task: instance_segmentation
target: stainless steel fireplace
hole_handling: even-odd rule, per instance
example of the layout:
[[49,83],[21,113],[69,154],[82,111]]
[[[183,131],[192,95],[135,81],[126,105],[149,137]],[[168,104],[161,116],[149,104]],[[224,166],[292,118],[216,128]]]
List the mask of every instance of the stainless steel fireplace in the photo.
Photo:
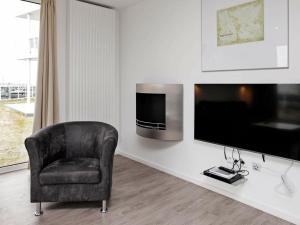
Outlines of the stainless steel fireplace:
[[183,140],[183,84],[136,84],[136,130],[137,134],[144,137],[162,140],[171,141]]

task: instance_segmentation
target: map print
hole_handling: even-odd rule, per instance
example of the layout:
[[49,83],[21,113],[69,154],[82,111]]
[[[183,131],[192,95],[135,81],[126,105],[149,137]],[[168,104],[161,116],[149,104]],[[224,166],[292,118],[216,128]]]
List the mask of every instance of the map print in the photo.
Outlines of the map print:
[[229,8],[220,10],[217,11],[217,44],[219,47],[229,45],[239,44],[251,42],[262,41],[264,40],[264,0],[257,0],[250,2],[246,3]]

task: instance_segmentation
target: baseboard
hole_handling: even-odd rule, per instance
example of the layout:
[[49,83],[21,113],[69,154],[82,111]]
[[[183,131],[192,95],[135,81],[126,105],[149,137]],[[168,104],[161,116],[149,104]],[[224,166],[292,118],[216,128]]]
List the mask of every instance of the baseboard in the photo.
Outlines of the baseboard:
[[300,217],[297,217],[293,215],[288,212],[286,212],[265,204],[261,202],[255,201],[251,199],[229,192],[223,189],[209,184],[204,182],[199,179],[194,178],[162,166],[156,163],[151,162],[143,159],[139,157],[123,152],[120,149],[117,154],[138,162],[166,173],[177,177],[184,180],[202,187],[228,197],[235,200],[250,206],[258,209],[272,215],[280,218],[287,221],[300,225]]
[[10,172],[14,172],[19,170],[28,169],[28,163],[22,163],[14,165],[13,165],[0,168],[0,174],[8,173]]

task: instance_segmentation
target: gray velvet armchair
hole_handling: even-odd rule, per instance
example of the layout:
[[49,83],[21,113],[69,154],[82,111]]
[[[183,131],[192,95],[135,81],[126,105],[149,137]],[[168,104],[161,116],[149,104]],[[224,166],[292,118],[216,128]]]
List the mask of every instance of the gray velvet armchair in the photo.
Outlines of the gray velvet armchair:
[[113,159],[118,140],[118,133],[116,129],[110,125],[98,122],[70,122],[53,125],[43,129],[37,132],[25,140],[25,145],[29,154],[31,175],[31,203],[37,203],[35,215],[42,215],[41,206],[41,202],[67,202],[90,201],[102,201],[102,212],[106,212],[107,202],[110,198],[111,192]]

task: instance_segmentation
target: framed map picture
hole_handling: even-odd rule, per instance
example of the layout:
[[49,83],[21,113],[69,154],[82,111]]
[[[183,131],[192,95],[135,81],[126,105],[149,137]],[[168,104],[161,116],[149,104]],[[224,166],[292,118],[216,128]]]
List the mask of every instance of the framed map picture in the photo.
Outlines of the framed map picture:
[[288,45],[288,0],[207,0],[202,0],[202,71],[209,71],[240,70],[256,69],[289,68]]

